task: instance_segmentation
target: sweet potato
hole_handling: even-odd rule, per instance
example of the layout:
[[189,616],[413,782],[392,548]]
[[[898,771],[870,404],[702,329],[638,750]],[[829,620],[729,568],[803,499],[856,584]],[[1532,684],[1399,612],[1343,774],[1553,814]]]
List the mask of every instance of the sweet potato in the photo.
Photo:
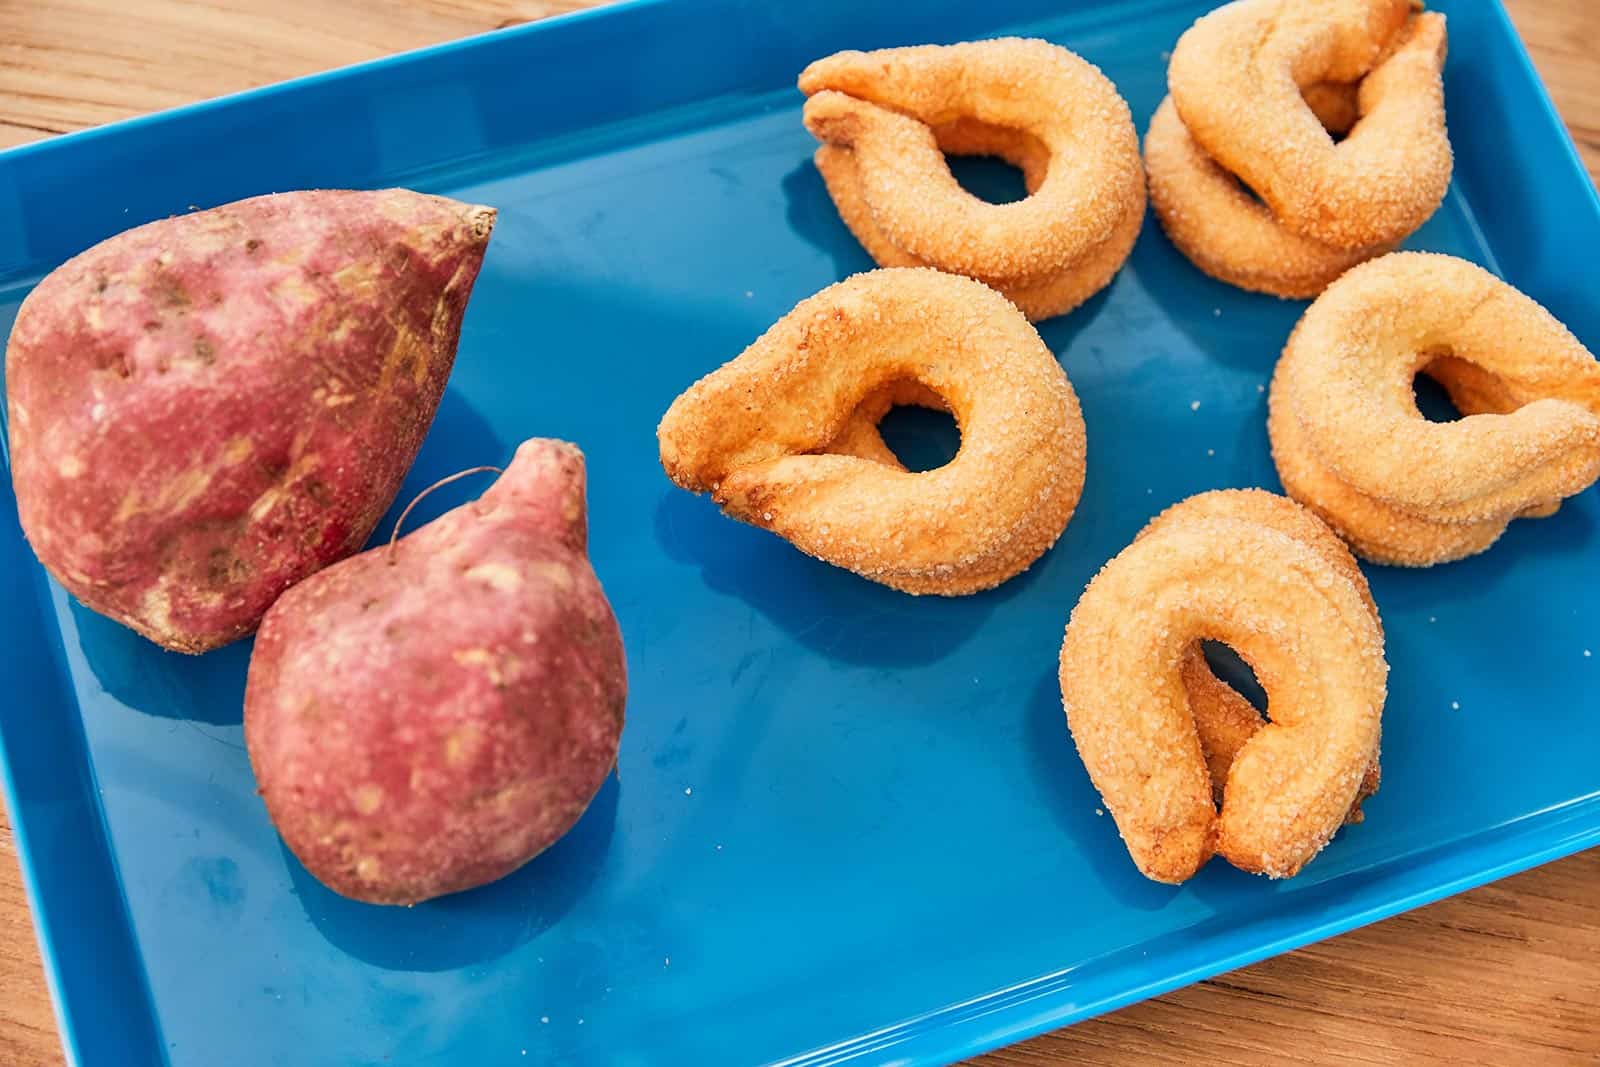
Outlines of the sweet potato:
[[344,896],[375,903],[407,904],[483,884],[512,872],[558,839],[576,822],[616,762],[626,695],[625,659],[617,622],[587,558],[583,455],[572,445],[540,438],[524,443],[503,475],[478,501],[456,508],[390,546],[380,546],[333,565],[291,589],[266,613],[248,669],[244,717],[246,744],[267,811],[289,848],[315,877]]
[[493,226],[494,211],[404,190],[375,191],[307,191],[260,197],[127,230],[68,261],[41,281],[19,310],[5,356],[12,474],[23,529],[41,562],[80,601],[171,649],[198,653],[249,633],[285,587],[361,547],[389,505],[432,419],[453,362],[462,317]]

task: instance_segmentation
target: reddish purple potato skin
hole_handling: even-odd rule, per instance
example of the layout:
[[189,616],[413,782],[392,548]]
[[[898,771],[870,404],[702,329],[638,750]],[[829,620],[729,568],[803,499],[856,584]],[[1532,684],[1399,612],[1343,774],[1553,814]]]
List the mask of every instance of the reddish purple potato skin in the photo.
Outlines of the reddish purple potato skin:
[[268,612],[259,630],[248,671],[243,724],[248,751],[269,815],[290,849],[314,876],[339,894],[369,903],[408,904],[486,884],[522,866],[572,828],[616,763],[627,691],[624,652],[617,621],[587,558],[583,457],[572,445],[537,438],[522,444],[509,468],[479,500],[455,509],[400,540],[341,561],[287,591]]
[[494,210],[398,189],[373,192],[322,190],[269,195],[140,226],[92,247],[48,275],[22,303],[6,351],[6,374],[13,481],[23,529],[40,561],[78,600],[170,649],[197,654],[249,634],[284,588],[361,547],[394,497],[430,425],[454,359],[461,322],[494,223]]

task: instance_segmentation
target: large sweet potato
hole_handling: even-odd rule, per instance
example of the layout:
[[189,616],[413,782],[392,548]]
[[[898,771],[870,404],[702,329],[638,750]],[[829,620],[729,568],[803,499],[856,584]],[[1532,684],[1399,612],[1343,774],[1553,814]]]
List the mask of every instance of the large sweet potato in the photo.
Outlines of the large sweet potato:
[[508,874],[554,842],[575,823],[616,762],[626,694],[625,663],[619,628],[587,558],[583,459],[577,449],[559,441],[524,442],[507,471],[480,499],[446,514],[402,539],[335,564],[290,590],[266,613],[248,670],[244,718],[246,745],[269,815],[291,850],[314,876],[342,895],[375,903],[410,903],[479,885]]
[[5,354],[12,474],[23,529],[40,560],[80,601],[172,649],[198,653],[249,633],[284,588],[361,547],[396,492],[429,426],[452,365],[463,313],[493,225],[494,211],[400,189],[375,192],[307,191],[260,197],[139,227],[109,239],[62,265],[37,285],[20,310]]

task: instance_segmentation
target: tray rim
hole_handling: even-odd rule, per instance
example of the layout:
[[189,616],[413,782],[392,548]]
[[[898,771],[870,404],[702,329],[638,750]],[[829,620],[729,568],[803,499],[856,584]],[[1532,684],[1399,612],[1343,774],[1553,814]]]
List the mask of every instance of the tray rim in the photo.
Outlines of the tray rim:
[[[0,792],[27,903],[29,918],[49,997],[53,1019],[66,1064],[77,1067],[82,1063],[78,1047],[77,1030],[71,1023],[71,1011],[63,992],[64,978],[62,963],[55,948],[55,932],[45,923],[42,904],[44,898],[34,858],[34,850],[29,827],[16,814],[21,810],[10,750],[0,738]],[[100,852],[110,855],[102,827],[95,848]],[[121,921],[126,925],[129,921],[123,904]],[[28,583],[31,591],[37,592],[36,578]],[[33,614],[37,614],[37,596],[31,604]]]
[[[1418,864],[1470,858],[1482,861],[1419,890],[1232,952],[1216,953],[1173,974],[1093,1001],[1037,1010],[1071,986],[1067,977],[1082,965],[1036,976],[894,1021],[876,1029],[772,1061],[773,1067],[822,1067],[894,1050],[896,1063],[923,1065],[950,1063],[1028,1039],[1338,935],[1600,845],[1600,791],[1457,840],[1442,842],[1412,857]],[[559,13],[514,26],[489,30],[55,135],[0,150],[0,167],[159,127],[406,67],[517,37],[558,31],[575,24],[626,19],[648,9],[694,7],[696,0],[612,0],[599,6]],[[67,1064],[85,1067],[73,1005],[65,996],[66,962],[57,947],[61,930],[46,924],[31,828],[16,816],[20,809],[15,759],[0,732],[0,784],[59,1039]],[[1537,120],[1562,148],[1570,175],[1575,173],[1591,210],[1600,216],[1600,192],[1502,0],[1489,0],[1486,6],[1540,112]],[[19,620],[42,613],[50,596],[50,579],[21,554],[30,611],[14,611],[0,619],[8,633]],[[1550,820],[1579,820],[1576,829],[1542,848],[1518,848],[1519,840],[1548,832]],[[158,1039],[161,1035],[141,957],[134,954],[143,1007]],[[115,872],[117,864],[98,809],[94,847]],[[138,945],[119,883],[115,895],[119,922],[136,950]],[[54,626],[44,626],[40,636],[54,660],[62,655],[62,635]],[[4,540],[25,546],[11,500]],[[1170,6],[1175,0],[1121,0],[1130,7]],[[163,1040],[151,1052],[162,1063],[168,1062]],[[5,274],[17,278],[29,265],[17,263]],[[69,727],[82,739],[81,718]],[[0,442],[9,469],[9,441]],[[5,556],[13,545],[0,545]]]
[[[1386,901],[1235,952],[1209,955],[1204,962],[1180,970],[1171,976],[1129,988],[1123,992],[1067,1008],[1029,1012],[1071,987],[1067,980],[1076,968],[1053,972],[920,1013],[877,1030],[774,1062],[770,1067],[817,1067],[852,1062],[856,1057],[896,1049],[895,1064],[929,1067],[955,1062],[1016,1044],[1328,939],[1600,845],[1600,793],[1588,796],[1475,835],[1439,844],[1421,853],[1416,862],[1442,864],[1496,852],[1507,853],[1507,858]],[[1542,849],[1518,850],[1515,841],[1549,830],[1545,820],[1563,815],[1576,819],[1591,811],[1596,814],[1587,826]],[[907,1054],[907,1045],[928,1044],[939,1031],[966,1036],[959,1046],[950,1045],[947,1052],[918,1049]],[[1032,1021],[1006,1027],[1001,1019],[1031,1013]],[[1477,844],[1485,834],[1495,836],[1492,844]]]

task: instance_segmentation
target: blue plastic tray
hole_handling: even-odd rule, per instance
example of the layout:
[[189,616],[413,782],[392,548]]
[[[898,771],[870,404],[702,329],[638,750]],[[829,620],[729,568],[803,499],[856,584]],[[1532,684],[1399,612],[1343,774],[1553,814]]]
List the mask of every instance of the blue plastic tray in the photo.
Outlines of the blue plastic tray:
[[[1081,395],[1091,443],[1087,493],[1065,537],[1031,572],[992,593],[956,600],[908,598],[813,561],[669,485],[657,466],[654,425],[673,396],[819,287],[871,265],[841,224],[813,168],[792,79],[808,60],[835,50],[1019,32],[1053,38],[1103,66],[1144,124],[1163,91],[1166,51],[1207,2],[1090,4],[1045,0],[939,1],[906,13],[854,0],[792,5],[722,1],[636,4],[551,21],[0,154],[0,330],[32,283],[69,255],[125,227],[188,208],[291,187],[405,184],[499,206],[501,219],[469,312],[453,381],[403,497],[444,473],[506,458],[523,436],[556,435],[578,441],[590,457],[593,553],[627,636],[632,691],[619,771],[571,836],[520,873],[492,887],[404,911],[359,906],[324,891],[282,848],[254,794],[239,725],[247,643],[196,659],[167,654],[75,605],[44,575],[20,538],[9,492],[0,524],[0,724],[7,796],[68,1053],[80,1064],[642,1064],[940,1062],[1028,1036],[1377,919],[1600,841],[1600,503],[1587,491],[1547,521],[1518,523],[1488,556],[1424,572],[1370,569],[1392,662],[1382,791],[1300,878],[1275,884],[1216,863],[1179,890],[1148,883],[1134,871],[1067,738],[1054,677],[1062,626],[1086,579],[1163,505],[1213,486],[1277,485],[1267,451],[1262,385],[1301,306],[1241,293],[1200,276],[1150,223],[1110,291],[1041,329]],[[1482,261],[1543,302],[1593,348],[1600,344],[1600,206],[1503,13],[1495,3],[1451,2],[1447,91],[1458,167],[1450,199],[1410,244]],[[912,450],[948,447],[940,428],[912,422],[899,428]],[[474,491],[456,486],[428,498],[432,515]]]

